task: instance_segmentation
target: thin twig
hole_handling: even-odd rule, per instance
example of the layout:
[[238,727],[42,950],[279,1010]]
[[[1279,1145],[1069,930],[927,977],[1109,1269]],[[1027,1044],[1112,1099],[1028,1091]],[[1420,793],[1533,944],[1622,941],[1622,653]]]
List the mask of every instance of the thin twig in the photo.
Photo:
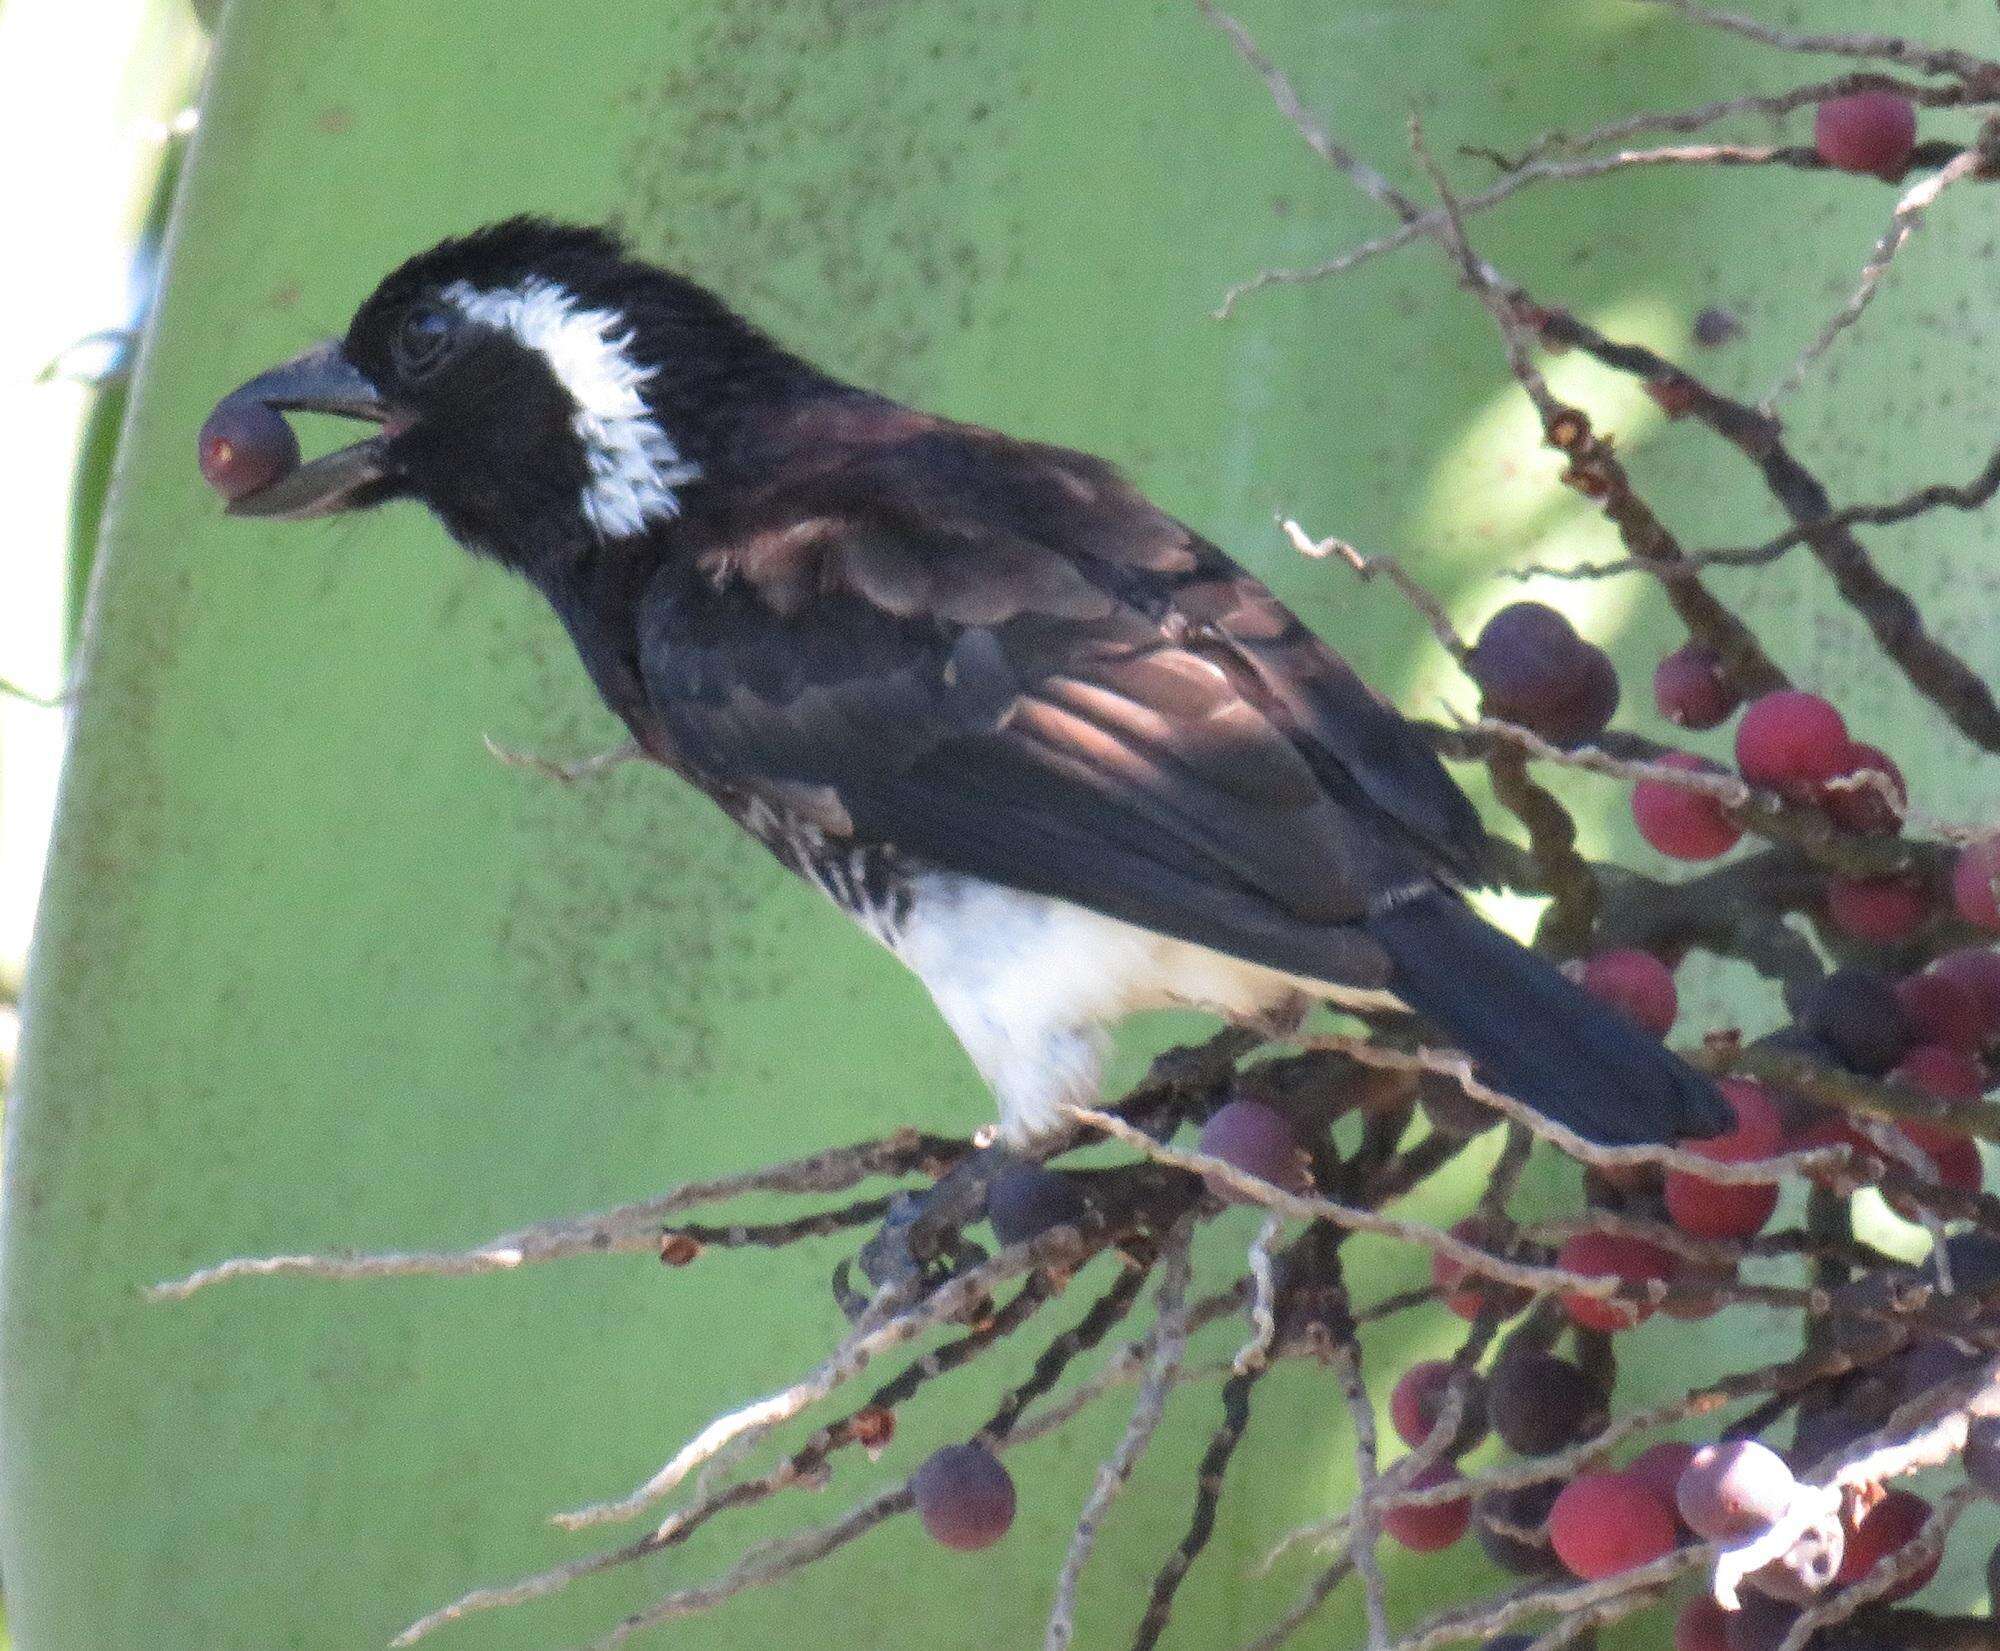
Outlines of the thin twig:
[[759,1192],[824,1193],[844,1191],[867,1179],[941,1168],[971,1150],[964,1142],[903,1129],[881,1139],[833,1149],[751,1171],[687,1182],[655,1197],[594,1214],[560,1219],[516,1230],[465,1250],[363,1253],[336,1252],[232,1258],[146,1289],[153,1299],[181,1300],[213,1284],[249,1277],[301,1276],[340,1281],[403,1276],[469,1276],[565,1258],[655,1250],[662,1221],[684,1210]]
[[1771,414],[1778,399],[1800,385],[1814,362],[1826,353],[1842,331],[1856,323],[1875,296],[1892,261],[1922,221],[1923,215],[1946,189],[1981,170],[1991,160],[1983,139],[1980,145],[1968,149],[1935,174],[1916,183],[1897,201],[1888,226],[1864,265],[1856,288],[1760,404],[1760,411]]
[[1742,15],[1715,10],[1694,0],[1640,0],[1675,11],[1697,25],[1732,33],[1787,52],[1846,56],[1890,62],[1919,72],[1959,78],[1987,95],[2000,80],[2000,65],[1961,50],[1932,46],[1903,37],[1867,33],[1809,34],[1783,29]]
[[1441,603],[1392,556],[1366,555],[1336,536],[1314,539],[1294,518],[1280,517],[1280,527],[1298,552],[1316,560],[1337,554],[1365,581],[1384,576],[1426,621],[1440,645],[1463,665],[1472,652]]
[[711,1421],[651,1477],[627,1495],[556,1516],[554,1523],[571,1530],[633,1518],[655,1504],[691,1473],[728,1449],[740,1448],[817,1403],[865,1369],[874,1357],[967,1310],[1009,1278],[1045,1265],[1074,1265],[1082,1259],[1082,1243],[1073,1228],[1060,1228],[1009,1248],[946,1282],[912,1305],[904,1305],[899,1288],[886,1289],[877,1298],[878,1304],[813,1372],[793,1384]]
[[1191,1224],[1185,1222],[1168,1240],[1156,1305],[1158,1331],[1148,1368],[1122,1438],[1099,1470],[1081,1511],[1060,1569],[1044,1641],[1045,1651],[1065,1651],[1074,1637],[1077,1591],[1103,1519],[1153,1438],[1187,1349],[1185,1301],[1190,1275]]

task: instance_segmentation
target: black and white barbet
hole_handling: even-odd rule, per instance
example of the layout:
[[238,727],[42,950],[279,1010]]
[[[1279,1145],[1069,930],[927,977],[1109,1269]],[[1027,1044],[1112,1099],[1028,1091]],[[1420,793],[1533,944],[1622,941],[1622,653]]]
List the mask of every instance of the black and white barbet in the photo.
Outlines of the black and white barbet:
[[1720,1133],[1732,1119],[1710,1082],[1477,915],[1459,892],[1480,882],[1483,834],[1475,812],[1419,735],[1257,580],[1095,458],[931,416],[835,379],[782,348],[697,284],[639,260],[606,231],[518,218],[439,245],[402,265],[362,304],[347,333],[233,392],[278,411],[321,410],[376,421],[381,430],[232,501],[234,513],[294,519],[415,498],[465,547],[526,577],[561,618],[595,686],[647,754],[698,787],[795,872],[829,896],[916,973],[998,1098],[1003,1142],[1026,1149],[1066,1131],[1065,1103],[1095,1101],[1108,1025],[1138,1009],[1187,1004],[1264,1025],[1304,998],[1422,1015],[1468,1051],[1491,1083],[1600,1143],[1650,1142]]

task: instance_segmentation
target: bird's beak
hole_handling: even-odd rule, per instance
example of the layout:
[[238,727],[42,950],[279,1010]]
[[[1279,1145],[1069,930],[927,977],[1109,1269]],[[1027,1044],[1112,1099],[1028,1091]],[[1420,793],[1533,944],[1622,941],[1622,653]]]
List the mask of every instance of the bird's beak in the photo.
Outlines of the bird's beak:
[[225,399],[257,401],[274,410],[322,412],[393,426],[385,431],[304,464],[260,488],[231,500],[225,510],[232,515],[294,520],[334,513],[360,503],[369,489],[391,473],[386,447],[394,432],[394,412],[371,381],[347,360],[338,343],[327,341],[245,383]]

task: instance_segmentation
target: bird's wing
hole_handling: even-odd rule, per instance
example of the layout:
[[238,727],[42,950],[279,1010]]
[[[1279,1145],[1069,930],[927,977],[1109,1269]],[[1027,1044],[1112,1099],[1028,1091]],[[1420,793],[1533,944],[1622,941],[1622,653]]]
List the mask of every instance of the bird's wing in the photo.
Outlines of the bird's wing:
[[649,701],[685,764],[722,788],[824,797],[857,840],[891,844],[936,866],[1039,892],[1292,971],[1370,984],[1385,968],[1375,945],[1352,928],[1388,889],[1468,873],[1477,861],[1478,823],[1427,747],[1255,581],[1090,460],[1012,442],[983,465],[980,451],[877,455],[756,500],[693,561],[656,579],[641,609],[640,659]]

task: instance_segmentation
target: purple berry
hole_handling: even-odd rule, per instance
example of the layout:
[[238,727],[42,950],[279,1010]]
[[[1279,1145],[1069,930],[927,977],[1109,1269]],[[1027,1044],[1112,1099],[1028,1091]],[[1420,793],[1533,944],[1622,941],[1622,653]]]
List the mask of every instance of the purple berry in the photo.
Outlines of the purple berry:
[[1608,725],[1619,701],[1619,684],[1612,663],[1602,651],[1583,641],[1563,615],[1541,603],[1525,602],[1504,607],[1488,621],[1468,659],[1467,670],[1480,687],[1487,714],[1529,728],[1556,744],[1573,745],[1595,737]]
[[1721,724],[1739,707],[1742,698],[1723,676],[1719,656],[1699,644],[1689,643],[1662,658],[1652,681],[1656,706],[1662,716],[1681,727],[1705,731]]
[[[1200,1133],[1199,1150],[1277,1187],[1296,1193],[1309,1185],[1304,1157],[1292,1126],[1283,1114],[1261,1101],[1238,1098],[1227,1103],[1211,1116]],[[1228,1200],[1240,1196],[1219,1183],[1211,1189]]]
[[1004,1246],[1024,1242],[1056,1226],[1079,1226],[1089,1217],[1089,1205],[1074,1177],[1037,1165],[1024,1165],[1001,1172],[991,1184],[987,1194],[987,1216],[996,1236]]
[[205,481],[225,499],[232,502],[273,483],[298,467],[301,455],[297,439],[283,416],[260,401],[230,397],[217,404],[201,428],[198,438],[198,463]]
[[1016,1494],[1011,1476],[992,1452],[979,1444],[957,1444],[938,1449],[919,1466],[910,1482],[914,1503],[927,1534],[942,1545],[965,1552],[990,1546],[1006,1534],[1015,1516]]

